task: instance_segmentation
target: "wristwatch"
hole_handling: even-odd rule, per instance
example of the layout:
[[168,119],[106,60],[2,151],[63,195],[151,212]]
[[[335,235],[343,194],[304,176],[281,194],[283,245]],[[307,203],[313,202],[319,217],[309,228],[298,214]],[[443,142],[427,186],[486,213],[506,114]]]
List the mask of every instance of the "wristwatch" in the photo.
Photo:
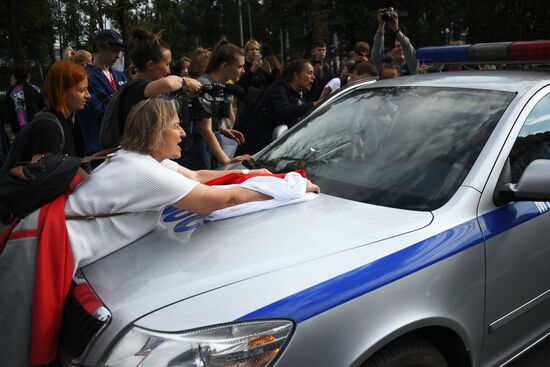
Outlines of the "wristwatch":
[[246,168],[244,169],[242,169],[241,172],[242,174],[246,174],[245,175],[250,173],[250,170]]

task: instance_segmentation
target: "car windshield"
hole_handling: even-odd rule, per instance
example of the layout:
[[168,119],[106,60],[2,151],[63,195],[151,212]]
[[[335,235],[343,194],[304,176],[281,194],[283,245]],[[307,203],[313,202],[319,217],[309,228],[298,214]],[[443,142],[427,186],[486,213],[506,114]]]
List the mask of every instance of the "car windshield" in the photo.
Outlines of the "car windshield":
[[499,119],[516,94],[497,91],[426,87],[375,87],[353,91],[322,107],[293,130],[275,143],[257,158],[257,163],[275,172],[304,169],[310,179],[320,186],[323,193],[366,203],[413,210],[434,210],[447,202],[460,186]]

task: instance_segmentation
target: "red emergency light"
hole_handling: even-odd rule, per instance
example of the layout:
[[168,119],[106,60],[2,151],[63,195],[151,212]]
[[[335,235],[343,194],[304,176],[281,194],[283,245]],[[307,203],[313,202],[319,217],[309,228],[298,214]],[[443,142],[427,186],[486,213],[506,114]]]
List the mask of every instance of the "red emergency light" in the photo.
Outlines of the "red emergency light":
[[417,59],[426,63],[437,64],[482,64],[490,63],[494,64],[505,63],[550,63],[550,40],[540,40],[538,41],[504,42],[486,43],[482,43],[469,45],[431,47],[420,48],[417,52]]

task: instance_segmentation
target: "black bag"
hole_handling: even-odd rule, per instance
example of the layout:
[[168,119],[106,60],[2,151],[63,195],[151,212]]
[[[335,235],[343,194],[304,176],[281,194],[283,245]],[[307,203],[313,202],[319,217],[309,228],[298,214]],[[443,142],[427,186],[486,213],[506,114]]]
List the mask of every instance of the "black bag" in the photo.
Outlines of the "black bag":
[[132,80],[123,85],[122,87],[117,90],[109,102],[102,118],[100,129],[100,137],[103,148],[113,148],[119,146],[123,130],[124,122],[121,121],[122,117],[121,101],[123,96],[128,88],[138,80]]
[[[5,167],[0,177],[0,215],[4,223],[10,220],[13,215],[22,218],[38,209],[43,205],[54,199],[65,191],[81,164],[83,159],[68,156],[67,154],[61,154],[64,148],[65,137],[62,126],[55,115],[47,112],[41,112],[32,120],[45,119],[54,121],[58,124],[61,141],[57,154],[49,154],[42,156],[37,162],[22,162],[15,167]],[[26,179],[24,179],[11,172],[19,169]],[[18,143],[17,137],[13,145]]]
[[11,212],[15,215],[21,218],[26,216],[54,199],[60,195],[66,190],[81,164],[82,159],[63,154],[48,154],[43,156],[36,162],[29,163],[22,167],[22,171],[27,180],[21,178],[9,171],[0,177],[0,202]]

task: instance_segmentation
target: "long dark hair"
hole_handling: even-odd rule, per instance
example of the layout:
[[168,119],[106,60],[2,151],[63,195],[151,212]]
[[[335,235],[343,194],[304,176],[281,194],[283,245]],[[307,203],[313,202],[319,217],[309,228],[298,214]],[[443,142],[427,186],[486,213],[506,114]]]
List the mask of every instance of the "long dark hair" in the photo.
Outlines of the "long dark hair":
[[305,65],[307,64],[311,64],[311,62],[307,60],[303,59],[298,59],[291,61],[283,70],[282,74],[282,78],[286,80],[287,82],[291,82],[295,74],[299,74],[300,73],[305,69]]
[[141,28],[137,28],[133,30],[132,35],[130,58],[135,67],[139,70],[143,70],[148,61],[152,61],[153,63],[157,63],[161,61],[163,57],[162,53],[162,49],[169,49],[168,45],[160,39],[160,34],[155,34]]
[[243,56],[244,58],[244,53],[242,49],[226,40],[220,40],[216,45],[213,50],[210,58],[209,63],[206,69],[206,73],[208,74],[216,70],[224,63],[230,64],[234,64],[238,56]]

